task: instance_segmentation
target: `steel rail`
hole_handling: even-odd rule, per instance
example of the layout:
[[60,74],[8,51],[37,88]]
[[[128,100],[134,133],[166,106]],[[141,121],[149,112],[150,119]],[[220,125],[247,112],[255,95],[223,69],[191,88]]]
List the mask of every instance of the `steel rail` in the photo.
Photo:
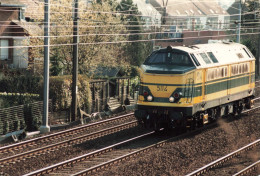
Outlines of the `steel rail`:
[[[101,164],[92,167],[83,171],[81,171],[75,174],[76,175],[87,175],[94,172],[104,168],[107,167],[111,166],[113,164],[130,158],[142,153],[152,150],[153,148],[160,147],[166,144],[167,142],[177,140],[188,136],[193,135],[206,129],[207,129],[211,128],[215,126],[215,124],[211,124],[206,126],[187,133],[185,133],[179,136],[172,137],[166,140],[161,141],[157,143],[151,145],[124,155]],[[86,154],[66,161],[44,168],[40,169],[36,171],[29,173],[23,176],[39,176],[45,174],[47,174],[67,166],[70,166],[75,163],[83,161],[89,158],[90,157],[85,157],[89,155],[90,154]],[[91,153],[92,155],[94,152],[94,155],[102,154],[102,150],[98,150]],[[154,131],[149,133],[151,134],[155,133]],[[107,147],[103,149],[108,149],[108,147]],[[114,146],[117,145],[116,143]]]
[[120,142],[116,144],[111,145],[107,147],[94,151],[75,158],[70,159],[45,168],[34,171],[30,173],[23,175],[26,176],[33,176],[33,175],[37,176],[41,175],[46,174],[48,173],[64,167],[69,166],[74,163],[82,161],[96,156],[102,154],[106,153],[113,150],[115,148],[119,146],[133,141],[136,140],[143,138],[155,133],[156,132],[152,131],[138,136],[124,141]]
[[100,125],[110,123],[114,121],[115,121],[126,118],[133,115],[135,113],[130,113],[128,114],[122,115],[117,117],[108,119],[93,123],[69,129],[55,133],[48,135],[32,139],[17,143],[1,147],[0,148],[0,154],[8,152],[12,150],[15,150],[23,148],[27,146],[30,146],[37,145],[38,142],[43,141],[48,141],[54,139],[58,139],[58,138],[70,136],[79,132],[82,131],[86,130],[90,128],[93,128]]
[[260,97],[258,97],[251,100],[255,101],[260,99]]
[[260,106],[256,106],[258,107],[253,107],[253,108],[242,111],[242,114],[248,113],[252,111],[256,110],[260,108]]
[[196,170],[191,173],[186,175],[187,176],[197,176],[201,175],[205,173],[209,170],[221,164],[238,155],[243,152],[248,150],[260,144],[260,139],[257,140],[235,151],[229,154],[214,161],[204,166],[203,167]]
[[260,160],[256,162],[247,167],[235,174],[232,176],[241,176],[246,175],[254,170],[257,170],[255,169],[259,166],[257,165],[260,165]]
[[67,140],[57,143],[53,144],[40,148],[39,148],[29,151],[23,153],[0,159],[0,166],[2,165],[6,165],[13,162],[18,161],[25,158],[29,158],[36,155],[37,154],[44,154],[44,153],[59,149],[60,148],[76,144],[80,143],[86,140],[87,139],[92,139],[117,132],[121,130],[133,127],[137,125],[138,123],[138,121],[136,120],[131,122],[130,122],[112,127],[105,129],[89,134],[81,136],[71,139]]
[[167,140],[160,142],[149,146],[142,149],[137,150],[130,153],[116,158],[106,162],[90,168],[79,172],[75,174],[71,175],[72,176],[80,176],[92,174],[92,173],[97,171],[103,168],[105,168],[114,164],[131,158],[142,153],[150,151],[154,148],[156,148],[162,146],[169,141]]

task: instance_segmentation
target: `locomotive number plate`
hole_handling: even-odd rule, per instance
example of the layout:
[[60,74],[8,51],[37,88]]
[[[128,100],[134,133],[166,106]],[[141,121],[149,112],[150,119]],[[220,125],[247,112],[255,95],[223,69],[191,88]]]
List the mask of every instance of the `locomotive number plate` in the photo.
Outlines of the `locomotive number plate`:
[[157,91],[161,91],[166,92],[167,90],[167,86],[159,85],[161,86],[157,86]]

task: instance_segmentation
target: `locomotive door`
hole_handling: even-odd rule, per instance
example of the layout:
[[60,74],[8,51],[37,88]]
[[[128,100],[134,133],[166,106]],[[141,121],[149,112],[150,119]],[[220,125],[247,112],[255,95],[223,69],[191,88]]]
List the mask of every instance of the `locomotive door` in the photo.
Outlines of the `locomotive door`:
[[202,97],[201,101],[205,101],[206,87],[205,89],[206,84],[205,86],[206,79],[206,75],[207,71],[206,69],[203,69],[202,74],[202,91],[201,95]]
[[205,71],[204,69],[202,70],[197,70],[195,73],[194,93],[195,101],[194,103],[201,103],[199,102],[204,101],[205,97]]

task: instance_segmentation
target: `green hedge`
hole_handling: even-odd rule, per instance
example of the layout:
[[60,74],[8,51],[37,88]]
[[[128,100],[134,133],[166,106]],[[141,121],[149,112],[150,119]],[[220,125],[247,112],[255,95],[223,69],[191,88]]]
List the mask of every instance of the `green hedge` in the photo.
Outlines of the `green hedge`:
[[27,74],[25,75],[13,75],[4,76],[0,81],[0,92],[4,92],[19,93],[31,93],[38,94],[39,92],[39,83],[41,79],[41,77]]
[[21,105],[31,103],[36,101],[40,101],[40,96],[37,94],[31,94],[25,93],[27,94],[13,93],[9,93],[3,92],[5,93],[0,92],[0,108],[7,108],[9,107]]
[[[49,98],[52,99],[53,103],[54,110],[57,111],[62,110],[66,110],[70,108],[72,99],[71,93],[72,85],[72,76],[52,76],[54,77],[50,77],[49,84]],[[80,75],[78,77],[78,96],[77,98],[79,107],[83,109],[88,112],[90,110],[91,106],[91,93],[89,85],[89,80],[86,76]],[[43,81],[41,81],[40,86],[40,90],[44,90],[43,89]],[[43,100],[43,91],[40,94],[40,96]]]

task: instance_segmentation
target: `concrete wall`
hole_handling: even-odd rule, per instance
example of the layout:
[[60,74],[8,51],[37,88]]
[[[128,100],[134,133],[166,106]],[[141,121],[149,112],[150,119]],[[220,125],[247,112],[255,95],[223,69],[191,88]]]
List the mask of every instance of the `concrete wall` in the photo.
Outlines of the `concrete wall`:
[[156,41],[155,46],[159,46],[159,48],[163,48],[169,46],[169,45],[174,46],[183,46],[183,45],[187,46],[197,44],[201,44],[208,43],[209,40],[221,40],[226,39],[225,34],[226,36],[226,32],[224,31],[215,31],[207,30],[205,31],[183,31],[182,36],[183,34],[182,39],[176,39],[161,41]]

